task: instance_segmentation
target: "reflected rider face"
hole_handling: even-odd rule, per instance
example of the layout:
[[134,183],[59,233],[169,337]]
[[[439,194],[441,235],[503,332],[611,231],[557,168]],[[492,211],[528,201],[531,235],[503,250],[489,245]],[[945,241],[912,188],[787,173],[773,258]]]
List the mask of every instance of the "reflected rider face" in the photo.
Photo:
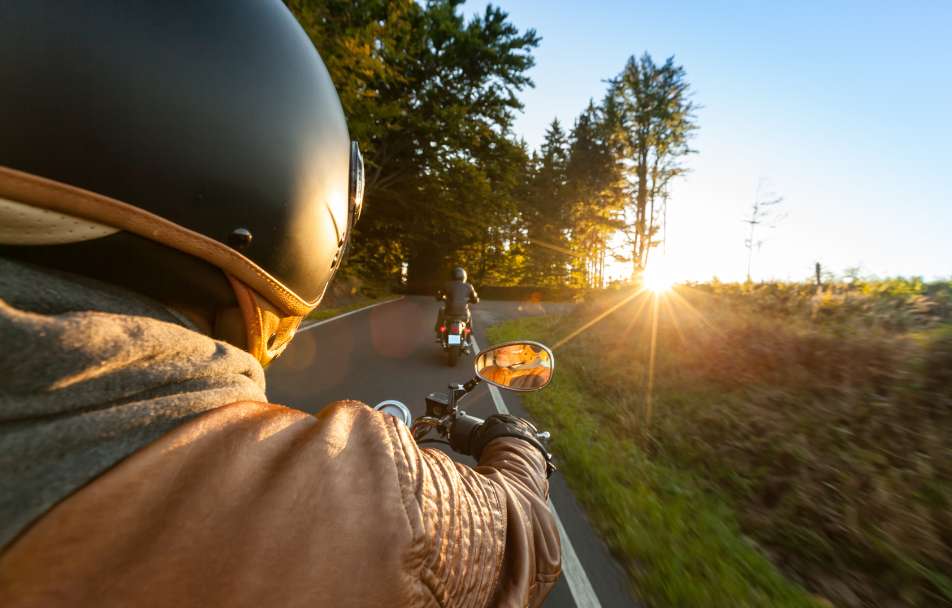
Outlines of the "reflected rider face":
[[527,391],[536,390],[546,385],[551,378],[552,372],[552,360],[547,350],[543,349],[537,350],[527,343],[517,343],[495,347],[481,354],[475,362],[477,373],[482,379],[498,386],[514,390]]
[[524,362],[524,347],[520,345],[513,345],[511,346],[501,347],[494,352],[494,364],[500,367],[509,367]]

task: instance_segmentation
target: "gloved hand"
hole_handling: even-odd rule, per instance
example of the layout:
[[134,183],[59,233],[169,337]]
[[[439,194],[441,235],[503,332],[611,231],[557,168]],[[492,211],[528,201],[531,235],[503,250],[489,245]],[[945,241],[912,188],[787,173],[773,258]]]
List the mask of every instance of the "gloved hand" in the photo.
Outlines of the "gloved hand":
[[524,440],[538,449],[546,462],[547,478],[556,468],[552,462],[552,457],[539,435],[538,429],[525,419],[506,414],[497,414],[490,417],[480,424],[476,418],[468,416],[461,417],[455,421],[453,426],[450,430],[450,443],[454,450],[463,454],[470,455],[479,460],[486,445],[494,439],[505,437],[513,437]]

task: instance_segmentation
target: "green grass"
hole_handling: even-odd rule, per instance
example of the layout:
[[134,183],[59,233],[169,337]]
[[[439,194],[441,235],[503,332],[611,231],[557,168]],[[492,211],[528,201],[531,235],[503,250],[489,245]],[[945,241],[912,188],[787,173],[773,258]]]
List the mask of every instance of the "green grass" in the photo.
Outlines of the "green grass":
[[[744,535],[728,502],[688,471],[639,451],[635,443],[613,432],[609,408],[600,406],[601,398],[592,394],[571,363],[557,357],[557,371],[552,383],[545,390],[524,395],[523,402],[539,424],[553,433],[552,446],[562,473],[605,540],[623,562],[632,579],[636,595],[651,606],[765,606],[802,607],[826,605],[783,576],[750,539]],[[492,343],[519,338],[552,341],[553,318],[537,317],[514,320],[488,329]]]
[[656,606],[833,604],[846,608],[873,606],[952,606],[952,457],[952,291],[947,284],[892,283],[868,289],[830,290],[819,296],[807,285],[709,285],[681,288],[660,301],[626,291],[591,296],[563,317],[521,319],[490,330],[490,339],[533,338],[552,344],[571,336],[557,351],[557,373],[549,390],[526,395],[527,408],[555,433],[554,450],[560,455],[566,477],[603,535],[626,564],[640,595]]

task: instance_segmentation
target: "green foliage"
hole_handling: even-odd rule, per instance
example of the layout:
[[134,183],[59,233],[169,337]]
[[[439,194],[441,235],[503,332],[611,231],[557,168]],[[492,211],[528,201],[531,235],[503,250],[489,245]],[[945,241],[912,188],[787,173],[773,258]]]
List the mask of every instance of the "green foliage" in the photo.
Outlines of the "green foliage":
[[[807,284],[724,285],[719,283],[679,289],[655,305],[650,295],[638,296],[556,350],[561,373],[569,370],[587,397],[576,403],[592,417],[599,433],[613,432],[653,465],[675,469],[732,506],[741,530],[786,574],[839,606],[892,605],[938,606],[952,604],[952,542],[952,458],[952,315],[947,305],[951,284],[899,279],[829,287],[819,295]],[[604,298],[587,302],[568,317],[551,323],[537,336],[554,343],[615,303]],[[602,519],[609,536],[623,534],[621,519]],[[653,363],[650,354],[653,310],[657,310],[657,348]],[[551,393],[542,390],[535,399],[549,408]],[[641,558],[641,552],[631,544],[631,556]],[[696,509],[714,508],[699,500]]]
[[632,259],[637,271],[647,267],[649,251],[659,243],[660,222],[658,217],[667,203],[668,186],[672,180],[684,174],[686,170],[681,161],[683,157],[693,152],[688,145],[690,136],[698,128],[693,116],[697,106],[690,100],[689,87],[683,66],[675,65],[673,56],[659,66],[647,52],[639,58],[631,57],[623,70],[611,83],[610,93],[615,99],[617,127],[622,135],[625,154],[629,160],[634,184],[634,195],[628,209],[629,224],[626,231],[632,250]]
[[566,172],[570,208],[569,235],[574,258],[572,284],[578,287],[604,287],[604,268],[611,236],[625,227],[620,218],[627,199],[623,168],[620,157],[617,133],[612,125],[611,108],[597,107],[592,102],[578,118],[573,129]]
[[[368,276],[397,276],[401,261],[409,261],[411,276],[436,273],[466,247],[479,252],[506,241],[506,228],[514,221],[516,189],[525,184],[526,152],[509,134],[514,111],[522,107],[515,94],[531,83],[526,73],[534,62],[530,52],[539,42],[534,30],[518,31],[500,9],[490,6],[479,16],[466,21],[459,11],[463,0],[397,1],[373,0],[293,0],[288,3],[318,48],[340,93],[352,135],[364,147],[367,166],[366,210],[355,236],[350,262]],[[491,255],[478,263],[476,275],[490,272]]]
[[531,250],[525,281],[540,285],[604,286],[604,264],[609,255],[618,256],[609,247],[610,236],[622,230],[627,235],[636,269],[646,268],[650,250],[662,241],[661,229],[671,181],[687,172],[681,158],[692,152],[687,143],[696,126],[684,67],[675,65],[672,57],[658,66],[647,53],[637,60],[633,56],[612,83],[602,103],[597,107],[592,101],[577,119],[567,142],[557,121],[551,125],[531,173],[529,192],[522,206]]
[[462,0],[287,0],[288,5],[316,45],[338,89],[352,135],[362,146],[367,167],[366,205],[343,273],[397,280],[402,263],[408,263],[411,284],[441,280],[449,266],[465,264],[476,282],[500,285],[602,286],[610,236],[626,226],[624,208],[634,209],[635,260],[644,265],[648,250],[659,242],[658,217],[666,203],[666,185],[684,170],[676,161],[688,151],[686,139],[695,127],[683,69],[670,59],[658,67],[648,55],[630,61],[597,107],[590,102],[568,135],[554,122],[540,151],[532,154],[511,133],[514,112],[522,108],[517,94],[532,84],[528,74],[539,39],[534,30],[519,31],[500,8],[490,6],[469,21],[461,15]]
[[527,265],[524,280],[525,284],[544,286],[566,285],[569,253],[566,240],[566,226],[569,218],[567,188],[568,143],[565,133],[557,119],[553,120],[546,132],[540,153],[532,159],[533,166],[526,196],[522,206],[528,240]]

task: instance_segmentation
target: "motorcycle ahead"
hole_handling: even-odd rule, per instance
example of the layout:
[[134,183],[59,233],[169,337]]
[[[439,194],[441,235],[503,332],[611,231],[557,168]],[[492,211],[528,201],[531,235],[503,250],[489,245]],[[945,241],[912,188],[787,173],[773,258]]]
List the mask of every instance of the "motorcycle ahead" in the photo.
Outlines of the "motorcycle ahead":
[[465,318],[450,317],[446,317],[439,329],[442,348],[447,354],[447,361],[449,366],[455,367],[461,354],[470,354],[469,345],[471,330]]
[[[455,367],[462,354],[470,354],[470,343],[472,330],[469,320],[469,315],[451,314],[444,312],[443,319],[439,327],[439,340],[443,349],[447,354],[447,362],[450,367]],[[439,301],[446,301],[446,294],[441,290],[435,298]],[[476,303],[479,299],[468,302]]]
[[[464,384],[450,384],[448,393],[431,393],[425,398],[426,408],[425,414],[414,420],[408,407],[400,401],[389,400],[378,403],[374,409],[394,416],[408,426],[415,441],[419,444],[430,442],[444,443],[453,447],[465,444],[466,440],[484,420],[468,414],[460,408],[460,403],[481,381],[504,389],[523,392],[539,390],[550,382],[554,371],[554,356],[549,348],[540,343],[531,341],[514,341],[500,344],[479,352],[475,358],[475,376]],[[549,438],[549,432],[536,433],[536,438],[545,443]],[[532,376],[534,382],[528,383],[520,380]],[[437,436],[432,438],[426,437],[432,433]]]

